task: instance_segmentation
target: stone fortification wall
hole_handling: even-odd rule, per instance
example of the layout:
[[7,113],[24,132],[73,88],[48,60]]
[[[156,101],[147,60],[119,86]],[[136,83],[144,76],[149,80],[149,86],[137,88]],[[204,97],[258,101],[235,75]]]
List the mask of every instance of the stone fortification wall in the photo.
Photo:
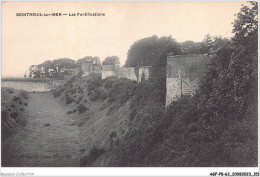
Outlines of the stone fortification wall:
[[188,55],[172,56],[168,56],[167,61],[166,85],[166,106],[168,106],[171,102],[176,100],[183,95],[193,95],[196,91],[198,87],[199,80],[203,74],[204,70],[206,69],[207,65],[209,59],[207,55],[203,55],[200,54],[196,55]]
[[142,81],[144,78],[144,80],[148,80],[148,79],[150,75],[150,67],[148,66],[142,66],[144,67],[139,67],[138,74],[138,83]]
[[118,68],[118,77],[121,78],[127,78],[131,80],[137,81],[137,77],[134,70],[136,68],[132,67],[121,67],[123,68]]
[[93,63],[82,63],[82,67],[83,75],[82,74],[83,77],[87,76],[92,73],[93,67]]
[[82,63],[82,65],[83,77],[87,76],[93,73],[94,74],[101,74],[101,78],[104,79],[107,77],[112,76],[116,76],[120,78],[128,78],[128,79],[140,82],[142,81],[142,79],[146,80],[149,78],[150,72],[150,68],[149,66],[135,67],[120,67],[116,65],[93,65],[95,64],[88,62],[90,63]]
[[102,65],[102,74],[101,78],[104,79],[107,77],[112,76],[117,76],[116,73],[116,66],[114,65]]
[[82,75],[83,77],[87,76],[91,74],[101,74],[101,65],[94,64],[90,62],[85,62],[87,63],[82,63],[82,67],[83,75]]

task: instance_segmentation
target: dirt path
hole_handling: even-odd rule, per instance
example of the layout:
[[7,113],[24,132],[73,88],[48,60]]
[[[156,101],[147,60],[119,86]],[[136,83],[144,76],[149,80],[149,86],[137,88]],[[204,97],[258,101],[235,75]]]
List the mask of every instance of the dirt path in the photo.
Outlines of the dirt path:
[[28,120],[27,127],[28,130],[19,130],[19,132],[5,141],[2,145],[4,149],[9,148],[5,155],[6,160],[5,164],[9,166],[15,166],[19,167],[24,166],[30,167],[45,166],[57,167],[61,166],[65,167],[68,166],[72,167],[75,166],[79,166],[80,152],[82,145],[80,145],[79,128],[78,126],[73,126],[73,118],[67,115],[67,110],[49,93],[29,93],[28,106],[25,114]]

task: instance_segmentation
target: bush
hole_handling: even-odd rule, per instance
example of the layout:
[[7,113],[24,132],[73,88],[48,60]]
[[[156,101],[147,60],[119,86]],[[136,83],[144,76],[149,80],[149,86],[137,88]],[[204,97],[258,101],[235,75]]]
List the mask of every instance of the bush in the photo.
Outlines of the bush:
[[105,91],[100,87],[99,87],[95,89],[89,92],[88,92],[90,100],[92,101],[96,101],[100,99],[103,100],[104,100]]
[[99,109],[99,111],[101,111],[107,108],[107,106],[104,102]]
[[94,147],[92,147],[87,156],[84,157],[80,159],[80,166],[82,167],[86,166],[90,166],[96,159],[106,152],[105,149],[96,147],[95,145]]
[[9,94],[10,93],[14,93],[13,90],[8,89]]
[[69,114],[73,113],[73,111],[68,111],[67,114]]
[[103,85],[106,90],[106,94],[105,97],[107,97],[109,103],[113,103],[115,109],[123,105],[134,96],[136,91],[137,85],[138,84],[134,81],[128,80],[130,79],[122,78],[109,77],[103,80]]
[[77,91],[75,88],[70,91],[71,95],[74,95]]
[[19,102],[20,98],[21,97],[15,96],[14,95],[13,99],[15,102]]
[[80,114],[84,113],[86,111],[90,109],[86,107],[82,104],[80,104],[77,108],[77,109],[79,113]]
[[59,97],[65,90],[65,86],[60,86],[62,87],[59,87],[53,91],[52,95],[55,97]]
[[26,99],[28,98],[28,93],[24,91],[21,93],[21,96]]
[[78,76],[74,76],[70,78],[67,82],[67,84],[71,85],[74,81],[75,82],[76,79],[80,77]]
[[66,104],[71,104],[69,103],[73,102],[73,100],[72,96],[68,93],[65,94]]

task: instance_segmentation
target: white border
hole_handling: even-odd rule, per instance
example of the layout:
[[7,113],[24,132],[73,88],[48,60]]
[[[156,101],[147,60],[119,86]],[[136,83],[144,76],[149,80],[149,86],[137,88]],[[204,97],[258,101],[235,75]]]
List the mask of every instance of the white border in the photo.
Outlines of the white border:
[[134,167],[125,168],[117,167],[89,167],[63,168],[65,167],[57,168],[46,168],[42,167],[40,168],[2,168],[0,173],[10,173],[10,176],[18,176],[15,174],[28,173],[32,173],[36,176],[55,176],[70,176],[114,176],[112,177],[121,176],[161,176],[159,177],[166,176],[201,176],[199,177],[205,176],[209,176],[213,172],[221,172],[225,173],[229,171],[230,175],[234,172],[251,172],[252,175],[255,172],[260,172],[258,167],[251,168],[251,167],[245,168],[247,167],[239,168],[227,168],[223,167],[213,168],[199,167],[201,168],[182,167],[176,168],[178,167],[168,167],[170,168],[164,167],[142,167],[138,168]]
[[[33,173],[33,176],[86,176],[109,176],[113,177],[120,176],[161,176],[159,177],[168,176],[204,176],[209,176],[211,172],[221,172],[225,173],[228,172],[232,175],[232,172],[251,172],[252,175],[255,172],[259,172],[259,156],[260,158],[259,149],[259,136],[258,138],[258,167],[138,167],[140,168],[132,167],[127,168],[123,167],[65,167],[59,167],[61,168],[53,167],[35,167],[31,168],[25,167],[0,167],[1,176],[6,176],[2,174],[7,174],[7,176],[29,176],[31,175],[25,175],[27,172],[28,174]],[[73,1],[92,1],[90,0],[55,0],[60,2]],[[243,1],[241,0],[218,0],[221,1]],[[260,123],[258,120],[258,136],[260,133],[259,128]],[[24,0],[4,0],[7,1],[26,1]],[[259,104],[258,106],[258,116],[260,113]],[[1,18],[1,3],[0,5],[0,20]],[[28,1],[42,1],[40,0],[25,0]],[[94,0],[97,1],[110,1],[108,0]],[[258,71],[258,84],[260,75]],[[0,47],[0,53],[2,54],[1,48],[2,41]],[[258,47],[260,44],[258,36]],[[197,1],[195,0],[184,0],[187,1]],[[1,72],[1,62],[0,64],[0,74]],[[113,0],[116,1],[125,1],[123,0]],[[152,1],[150,0],[141,0],[144,1]],[[45,0],[46,2],[53,0]],[[258,85],[258,92],[260,90]],[[130,0],[133,1],[139,1],[137,0]],[[174,0],[177,1],[183,1],[181,0]],[[161,0],[166,1],[168,0]],[[204,1],[206,0],[199,0]],[[250,0],[243,0],[248,1]],[[1,148],[1,141],[0,146]],[[1,33],[1,27],[0,30]],[[1,56],[2,61],[2,55]]]

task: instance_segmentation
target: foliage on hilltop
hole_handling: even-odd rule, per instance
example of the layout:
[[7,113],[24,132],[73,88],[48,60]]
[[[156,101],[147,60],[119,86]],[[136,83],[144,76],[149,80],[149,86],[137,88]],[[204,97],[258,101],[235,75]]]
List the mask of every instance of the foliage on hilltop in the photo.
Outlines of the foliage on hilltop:
[[105,59],[102,63],[102,65],[119,65],[120,63],[119,57],[117,56],[109,56],[105,58]]
[[174,40],[171,36],[167,37],[162,37],[160,38],[155,35],[147,38],[144,38],[135,42],[130,48],[128,52],[125,66],[129,67],[144,66],[150,66],[154,64],[160,57],[166,53],[170,53],[171,52],[175,55],[202,54],[206,54],[210,52],[214,51],[224,46],[229,40],[220,36],[211,36],[207,34],[202,42],[187,41],[179,43]]
[[155,35],[153,35],[153,36],[136,41],[130,48],[127,55],[127,58],[125,66],[129,67],[142,66],[151,66],[152,63],[160,57],[163,53],[171,48],[174,49],[174,53],[176,54],[180,54],[180,46],[171,36],[167,37],[163,37],[159,38]]
[[36,65],[31,65],[28,71],[28,73],[26,73],[24,77],[33,78],[62,78],[66,75],[71,75],[73,72],[77,67],[81,67],[82,63],[87,62],[89,62],[100,65],[101,63],[98,57],[87,56],[85,57],[76,61],[72,60],[73,59],[64,58],[52,60],[48,60],[40,64]]

